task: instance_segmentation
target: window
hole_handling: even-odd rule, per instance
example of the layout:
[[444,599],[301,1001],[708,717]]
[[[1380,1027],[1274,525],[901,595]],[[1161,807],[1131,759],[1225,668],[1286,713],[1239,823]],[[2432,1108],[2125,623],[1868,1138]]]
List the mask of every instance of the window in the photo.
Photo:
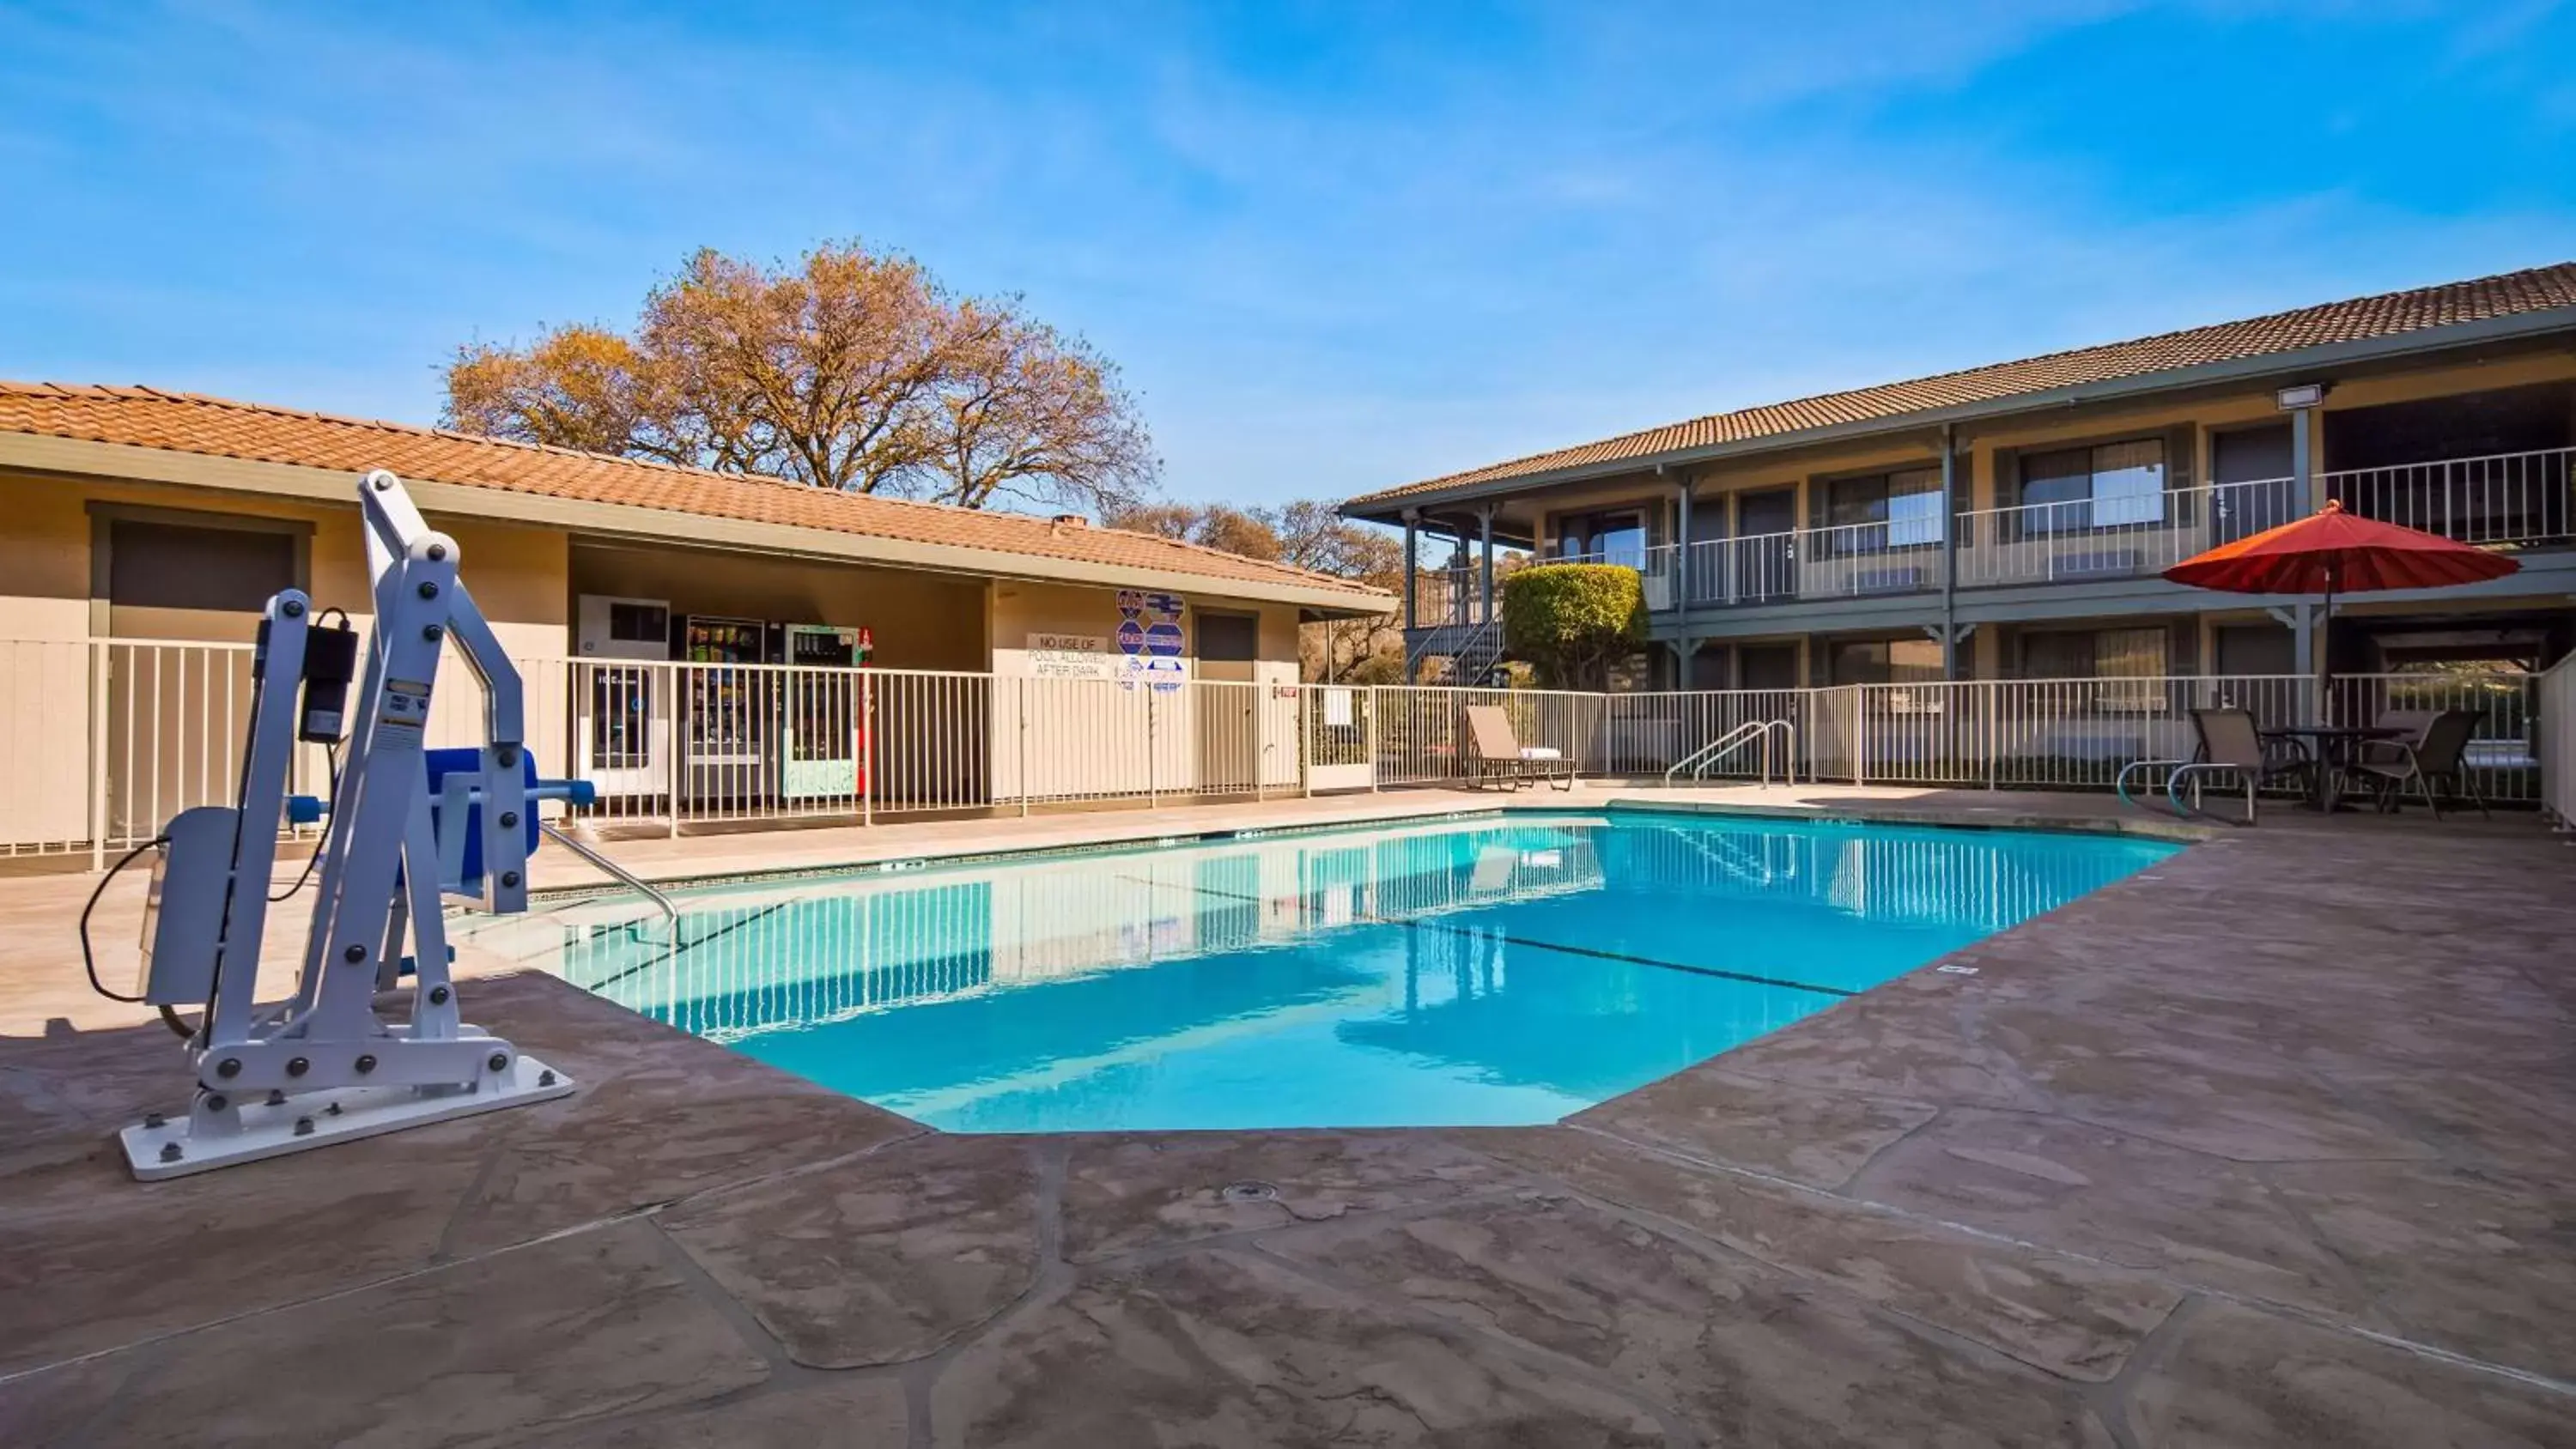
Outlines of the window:
[[1879,475],[1829,480],[1826,484],[1826,526],[1845,530],[1833,535],[1826,546],[1836,554],[1939,544],[1944,536],[1940,474],[1938,468],[1916,468]]
[[2144,439],[2026,456],[2022,466],[2021,502],[2026,505],[2021,526],[2026,533],[2043,534],[2162,522],[2166,516],[2166,466],[2162,439]]
[[1839,640],[1827,645],[1829,681],[1834,685],[1927,682],[1942,679],[1941,647],[1937,641],[1920,637],[1888,640]]
[[2104,678],[2160,677],[2168,672],[2167,650],[2169,641],[2167,631],[2160,628],[2106,630],[2096,634],[2096,676]]
[[2093,696],[2102,708],[2121,710],[2154,710],[2163,708],[2164,694],[2159,680],[2169,673],[2169,633],[2161,627],[2086,631],[2034,631],[2021,635],[2022,676],[2027,679],[2134,680],[2142,683],[2104,688]]
[[1559,558],[1581,558],[1643,569],[1648,543],[1643,515],[1635,510],[1571,516],[1561,520]]
[[296,586],[299,538],[293,533],[245,527],[208,527],[116,517],[108,523],[108,598],[114,606],[258,614],[274,593]]
[[1197,616],[1199,657],[1202,661],[1231,662],[1255,661],[1258,657],[1258,620],[1256,616],[1203,612]]
[[2224,625],[2215,630],[2216,672],[2222,675],[2290,675],[2295,673],[2295,637],[2290,629],[2276,624]]

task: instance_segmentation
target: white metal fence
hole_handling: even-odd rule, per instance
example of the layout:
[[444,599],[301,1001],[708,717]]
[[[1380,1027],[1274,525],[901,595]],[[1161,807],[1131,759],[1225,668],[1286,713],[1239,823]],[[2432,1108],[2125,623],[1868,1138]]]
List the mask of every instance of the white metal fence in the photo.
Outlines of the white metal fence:
[[[1874,684],[1793,690],[1620,693],[1194,681],[1164,684],[965,673],[643,662],[524,660],[528,736],[544,773],[591,779],[600,794],[591,818],[634,829],[996,813],[1437,784],[1474,775],[1464,710],[1497,705],[1521,746],[1555,748],[1582,774],[1651,778],[1742,724],[1779,719],[1795,726],[1798,776],[1817,782],[1955,788],[2101,788],[2130,760],[2189,756],[2192,708],[2242,705],[2264,724],[2367,723],[2463,708],[2479,716],[2468,762],[2490,800],[2567,806],[2573,762],[2550,726],[2576,708],[2576,677],[2412,672],[2339,678],[2322,700],[2313,681],[2291,676],[2195,676]],[[249,707],[249,645],[115,641],[0,643],[0,855],[90,854],[96,860],[149,839],[182,808],[231,801]],[[481,701],[469,683],[451,683],[433,710],[432,745],[475,742]],[[332,763],[320,747],[299,746],[292,789],[327,794]],[[1719,779],[1759,775],[1761,753],[1747,750],[1707,772]]]
[[2576,731],[2569,730],[2564,722],[2576,718],[2576,654],[2563,658],[2536,681],[2530,708],[2538,730],[2538,754],[2543,806],[2560,830],[2576,830]]
[[2363,517],[2440,534],[2461,542],[2483,545],[2525,545],[2566,541],[2576,529],[2576,447],[2333,472],[2323,477],[2327,495]]

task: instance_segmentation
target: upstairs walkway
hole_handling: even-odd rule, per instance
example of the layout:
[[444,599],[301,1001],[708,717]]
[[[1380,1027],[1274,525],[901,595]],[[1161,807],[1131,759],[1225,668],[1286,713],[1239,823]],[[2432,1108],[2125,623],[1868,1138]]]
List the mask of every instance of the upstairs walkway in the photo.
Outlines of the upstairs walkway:
[[[1845,1444],[2527,1446],[2576,1444],[2576,1249],[2565,1224],[2576,1190],[2576,852],[2527,819],[2462,829],[2282,812],[1951,957],[1794,1026],[1549,1128],[972,1138],[941,1134],[668,1031],[540,975],[485,977],[466,988],[475,1015],[578,1076],[576,1098],[151,1187],[126,1181],[111,1130],[171,1098],[179,1059],[159,1025],[46,1019],[77,967],[55,882],[0,884],[0,1440],[13,1446],[356,1442],[397,1445]],[[671,849],[682,874],[761,847],[700,838]],[[1295,803],[1262,817],[1286,824],[1346,808]]]

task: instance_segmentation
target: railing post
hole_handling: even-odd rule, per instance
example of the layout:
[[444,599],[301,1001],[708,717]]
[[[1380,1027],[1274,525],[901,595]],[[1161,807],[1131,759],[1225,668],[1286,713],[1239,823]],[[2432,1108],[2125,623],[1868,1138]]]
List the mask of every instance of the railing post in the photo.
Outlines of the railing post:
[[666,838],[675,839],[679,837],[683,787],[687,779],[687,701],[683,693],[688,676],[683,665],[671,665],[662,675],[669,685],[663,693],[670,706],[669,747],[665,753],[669,776],[668,787],[665,793],[667,823]]
[[1378,733],[1381,719],[1380,690],[1378,686],[1367,686],[1368,724],[1362,732],[1371,793],[1376,793],[1381,789],[1378,756]]
[[1853,735],[1854,742],[1853,783],[1855,787],[1865,787],[1868,737],[1867,684],[1855,684],[1854,689],[1855,717]]
[[2000,705],[2000,682],[1988,681],[1986,686],[1985,733],[1985,787],[1990,791],[1997,789],[1998,769],[1998,713]]
[[[1298,722],[1298,774],[1302,794],[1309,799],[1313,796],[1314,788],[1312,779],[1313,761],[1312,716],[1320,697],[1310,699],[1306,686],[1301,680],[1295,700]],[[1326,661],[1329,671],[1329,654]]]
[[1149,809],[1159,807],[1158,771],[1158,731],[1159,713],[1153,681],[1147,679],[1139,685],[1145,690],[1146,718],[1146,768],[1148,787]]
[[873,825],[873,802],[876,789],[879,728],[874,707],[873,675],[863,669],[861,675],[861,703],[860,716],[863,723],[865,747],[862,751],[861,768],[861,796],[863,825]]
[[108,721],[110,690],[109,676],[113,666],[112,646],[94,638],[86,646],[90,656],[90,763],[92,776],[89,806],[93,872],[104,872],[109,808]]
[[1029,739],[1030,724],[1027,696],[1030,679],[1024,675],[1017,680],[1018,750],[1017,783],[1019,798],[1019,814],[1023,819],[1029,815],[1032,790],[1029,769]]
[[1266,801],[1266,752],[1267,748],[1266,709],[1268,691],[1273,687],[1257,681],[1248,688],[1252,691],[1253,740],[1253,768],[1256,802]]

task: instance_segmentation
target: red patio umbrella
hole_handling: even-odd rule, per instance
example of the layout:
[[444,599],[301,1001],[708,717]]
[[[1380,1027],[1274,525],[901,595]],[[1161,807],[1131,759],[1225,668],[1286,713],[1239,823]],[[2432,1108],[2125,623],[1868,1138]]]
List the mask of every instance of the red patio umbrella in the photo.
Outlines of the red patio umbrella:
[[2206,551],[2162,571],[2165,579],[2209,589],[2254,594],[2323,594],[2325,617],[2330,620],[2335,593],[2433,587],[2476,582],[2508,575],[2519,569],[2517,560],[2431,533],[2347,514],[2338,500],[2329,500],[2319,512]]

